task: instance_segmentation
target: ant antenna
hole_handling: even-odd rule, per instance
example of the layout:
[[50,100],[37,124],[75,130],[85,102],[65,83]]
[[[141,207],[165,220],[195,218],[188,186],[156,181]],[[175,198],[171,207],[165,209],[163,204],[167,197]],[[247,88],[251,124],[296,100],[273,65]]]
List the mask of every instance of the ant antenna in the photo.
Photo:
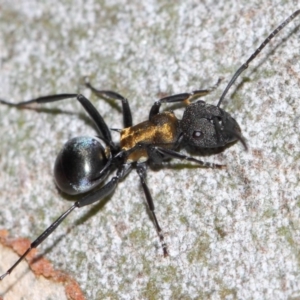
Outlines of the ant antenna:
[[235,73],[223,92],[217,105],[219,108],[225,96],[230,88],[243,71],[248,68],[249,64],[261,51],[271,40],[274,36],[275,36],[288,24],[296,17],[300,14],[300,9],[298,10],[297,10],[291,15],[273,31],[263,42],[249,58]]

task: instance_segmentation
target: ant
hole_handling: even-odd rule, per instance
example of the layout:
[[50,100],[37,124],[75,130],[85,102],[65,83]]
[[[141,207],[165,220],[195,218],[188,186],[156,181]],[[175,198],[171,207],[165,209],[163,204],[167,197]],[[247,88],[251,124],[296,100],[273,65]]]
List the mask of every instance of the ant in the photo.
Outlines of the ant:
[[[210,105],[200,100],[190,104],[190,100],[206,95],[219,86],[220,80],[212,88],[168,96],[156,101],[151,108],[148,120],[135,125],[132,124],[132,117],[128,100],[118,93],[108,90],[98,90],[86,81],[85,85],[101,98],[121,101],[122,105],[124,130],[111,129],[120,132],[120,143],[115,143],[112,139],[110,130],[101,115],[90,101],[81,94],[61,94],[45,96],[30,100],[17,103],[13,103],[0,99],[0,103],[13,107],[19,108],[34,103],[42,104],[74,98],[79,101],[95,124],[99,135],[95,137],[77,137],[68,141],[58,155],[54,168],[54,176],[56,184],[61,191],[70,195],[85,194],[77,201],[32,242],[29,248],[25,252],[4,274],[0,276],[0,280],[4,279],[26,256],[32,249],[38,247],[60,224],[73,210],[99,201],[113,193],[118,184],[134,167],[137,171],[162,247],[164,256],[168,255],[167,246],[155,212],[154,202],[146,182],[147,163],[151,162],[160,165],[164,161],[172,158],[190,161],[207,168],[221,168],[225,165],[208,163],[181,153],[180,149],[188,145],[199,150],[206,148],[214,149],[222,148],[239,140],[247,150],[246,141],[242,136],[240,127],[234,118],[220,107],[224,98],[233,84],[243,71],[248,68],[249,64],[270,41],[277,34],[300,13],[299,9],[292,14],[271,33],[248,59],[235,73],[227,85],[221,96],[217,105]],[[179,103],[187,104],[181,120],[176,118],[172,111],[160,112],[161,104]],[[99,187],[113,171],[117,172],[107,183]]]

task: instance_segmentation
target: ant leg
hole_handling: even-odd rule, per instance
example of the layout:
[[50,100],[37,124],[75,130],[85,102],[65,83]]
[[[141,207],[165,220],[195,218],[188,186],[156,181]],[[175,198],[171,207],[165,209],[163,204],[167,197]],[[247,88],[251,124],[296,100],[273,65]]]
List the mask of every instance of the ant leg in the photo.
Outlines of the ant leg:
[[100,98],[105,99],[103,100],[111,99],[116,100],[120,100],[122,101],[123,119],[124,128],[131,127],[132,125],[132,116],[130,107],[127,99],[121,95],[113,91],[107,90],[98,90],[87,81],[85,83],[86,87],[87,87],[92,90],[92,92]]
[[56,220],[37,238],[33,241],[28,249],[24,253],[5,273],[0,276],[0,280],[2,280],[14,270],[17,265],[21,262],[32,249],[36,248],[56,229],[62,222],[75,208],[79,208],[88,205],[92,204],[103,199],[114,191],[119,181],[131,171],[131,165],[125,163],[118,171],[116,175],[109,182],[99,189],[90,193],[79,200],[65,212]]
[[219,78],[216,84],[213,86],[207,89],[200,90],[196,90],[190,93],[185,93],[177,94],[165,97],[158,100],[154,102],[153,106],[151,108],[149,116],[149,120],[155,115],[159,113],[159,110],[162,103],[166,103],[185,102],[188,106],[188,103],[189,105],[191,100],[204,96],[215,90],[218,87],[222,80],[223,79]]
[[163,250],[164,257],[168,256],[167,246],[164,240],[164,236],[163,235],[162,230],[158,222],[155,212],[155,208],[152,196],[147,185],[145,181],[146,177],[146,164],[144,163],[138,163],[137,166],[137,172],[140,178],[142,186],[143,189],[145,194],[148,206],[152,215],[157,232],[159,236],[160,240]]
[[149,146],[148,149],[149,156],[150,158],[154,157],[158,157],[158,155],[163,158],[161,159],[170,158],[184,160],[191,161],[196,163],[203,167],[208,168],[216,168],[220,169],[225,167],[226,165],[215,164],[213,163],[208,162],[204,162],[193,157],[185,155],[179,152],[169,149],[161,147],[155,146]]
[[50,103],[63,100],[72,98],[76,98],[81,104],[92,119],[96,125],[97,128],[104,140],[114,149],[117,148],[112,141],[110,130],[102,117],[98,111],[94,106],[87,98],[80,94],[58,94],[56,95],[52,95],[39,97],[31,100],[19,102],[17,103],[13,103],[0,99],[0,103],[10,106],[17,107],[21,107],[29,105],[34,103],[41,104],[46,103]]

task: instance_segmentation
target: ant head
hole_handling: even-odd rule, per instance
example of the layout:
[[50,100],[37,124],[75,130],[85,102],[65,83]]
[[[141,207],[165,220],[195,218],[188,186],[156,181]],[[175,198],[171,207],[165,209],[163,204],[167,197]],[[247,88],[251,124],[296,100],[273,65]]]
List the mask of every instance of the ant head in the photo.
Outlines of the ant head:
[[203,101],[198,101],[191,104],[185,110],[182,120],[180,121],[180,125],[183,138],[183,142],[191,146],[202,148],[214,148],[223,147],[230,143],[240,140],[246,148],[245,140],[241,136],[241,130],[235,119],[233,118],[226,112],[217,106],[207,104]]

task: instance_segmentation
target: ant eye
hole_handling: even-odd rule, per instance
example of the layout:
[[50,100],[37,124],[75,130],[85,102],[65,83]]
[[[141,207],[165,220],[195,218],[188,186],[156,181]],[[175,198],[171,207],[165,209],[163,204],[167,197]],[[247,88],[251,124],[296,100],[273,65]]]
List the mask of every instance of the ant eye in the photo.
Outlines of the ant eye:
[[192,136],[194,137],[192,138],[198,139],[203,138],[204,135],[203,134],[201,131],[194,131]]

